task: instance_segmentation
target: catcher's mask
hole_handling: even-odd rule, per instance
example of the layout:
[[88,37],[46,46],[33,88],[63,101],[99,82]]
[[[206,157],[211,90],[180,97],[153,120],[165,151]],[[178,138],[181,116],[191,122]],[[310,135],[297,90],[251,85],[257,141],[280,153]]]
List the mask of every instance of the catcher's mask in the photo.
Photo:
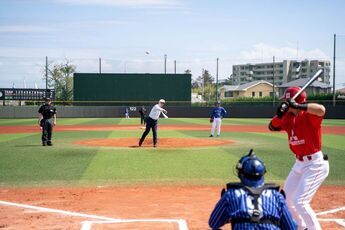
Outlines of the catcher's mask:
[[257,187],[263,185],[264,181],[264,175],[266,172],[266,168],[264,162],[259,158],[256,155],[253,151],[253,149],[251,149],[248,154],[242,157],[239,161],[236,166],[236,171],[237,175],[240,179],[243,184],[249,186],[253,187]]

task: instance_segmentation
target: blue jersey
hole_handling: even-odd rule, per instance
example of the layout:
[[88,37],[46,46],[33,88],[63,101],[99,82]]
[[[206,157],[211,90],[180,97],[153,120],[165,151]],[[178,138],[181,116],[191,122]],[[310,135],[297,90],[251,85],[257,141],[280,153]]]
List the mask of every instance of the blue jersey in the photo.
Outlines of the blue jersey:
[[222,107],[216,107],[212,109],[210,117],[213,118],[223,118],[227,113],[227,111]]
[[[266,223],[262,224],[243,222],[235,223],[232,229],[237,230],[257,229],[258,230],[293,230],[297,229],[297,225],[293,219],[288,209],[284,198],[277,190],[267,189],[262,192],[258,200],[259,208],[261,214],[260,218],[280,221],[280,227],[275,225]],[[217,229],[227,223],[232,219],[247,218],[249,219],[252,215],[254,210],[253,197],[249,195],[245,189],[229,189],[222,197],[211,214],[209,221],[209,226],[213,229]]]

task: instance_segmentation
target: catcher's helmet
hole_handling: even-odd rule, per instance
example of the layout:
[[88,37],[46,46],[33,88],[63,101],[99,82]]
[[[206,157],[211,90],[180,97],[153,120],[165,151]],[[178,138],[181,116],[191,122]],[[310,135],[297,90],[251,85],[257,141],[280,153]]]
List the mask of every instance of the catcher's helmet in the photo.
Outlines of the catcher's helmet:
[[[279,98],[281,99],[286,100],[293,98],[301,88],[299,87],[290,87],[285,90],[283,97]],[[294,100],[298,103],[302,104],[306,102],[307,96],[306,92],[304,91]]]
[[240,179],[242,183],[248,186],[252,186],[256,187],[262,185],[264,182],[264,175],[266,172],[266,168],[264,162],[256,156],[252,148],[249,153],[241,158],[237,164],[236,167],[237,174]]

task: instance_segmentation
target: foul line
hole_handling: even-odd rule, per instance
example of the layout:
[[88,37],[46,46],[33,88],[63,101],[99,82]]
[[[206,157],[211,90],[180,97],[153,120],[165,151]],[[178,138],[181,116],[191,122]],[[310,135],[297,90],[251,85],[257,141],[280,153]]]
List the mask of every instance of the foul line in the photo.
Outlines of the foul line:
[[70,216],[88,218],[97,219],[102,221],[83,221],[81,230],[90,230],[92,225],[92,224],[113,223],[119,223],[142,222],[162,222],[177,223],[179,227],[179,230],[188,230],[187,222],[185,220],[181,219],[119,219],[108,217],[81,213],[56,209],[42,207],[36,206],[17,203],[5,201],[0,201],[0,205],[3,205],[17,207],[26,209],[30,209],[51,213],[56,213]]
[[334,222],[344,227],[345,227],[345,219],[318,219],[319,221],[330,222]]
[[179,230],[188,230],[187,222],[185,220],[181,219],[123,219],[119,221],[83,221],[81,230],[91,230],[93,224],[103,224],[122,223],[129,223],[148,222],[160,222],[177,223]]
[[345,206],[344,206],[342,207],[341,207],[325,211],[317,213],[316,215],[324,215],[332,213],[335,213],[340,211],[345,210]]
[[42,207],[29,205],[17,203],[10,202],[4,201],[0,201],[0,204],[4,205],[17,207],[31,209],[47,212],[52,213],[57,213],[61,214],[66,215],[77,217],[90,218],[95,219],[113,221],[117,221],[121,219],[118,219],[95,215],[86,214],[68,211],[67,211],[56,209]]

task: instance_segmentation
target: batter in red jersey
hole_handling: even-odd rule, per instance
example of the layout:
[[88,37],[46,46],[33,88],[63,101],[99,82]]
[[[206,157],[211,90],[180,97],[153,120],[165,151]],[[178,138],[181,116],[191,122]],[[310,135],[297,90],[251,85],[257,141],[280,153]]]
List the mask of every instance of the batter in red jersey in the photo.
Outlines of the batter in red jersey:
[[291,87],[286,90],[282,99],[284,100],[277,109],[277,113],[270,123],[268,128],[272,131],[278,131],[282,130],[287,131],[290,149],[296,157],[296,161],[285,182],[284,189],[286,195],[286,199],[289,209],[292,213],[294,218],[298,223],[299,229],[318,230],[322,230],[318,221],[315,213],[310,206],[310,202],[318,189],[329,174],[329,165],[327,155],[323,154],[321,150],[322,143],[321,136],[321,124],[325,114],[325,109],[323,105],[312,103],[306,103],[307,96],[305,92],[301,94],[294,100],[291,98],[301,89],[298,87]]

